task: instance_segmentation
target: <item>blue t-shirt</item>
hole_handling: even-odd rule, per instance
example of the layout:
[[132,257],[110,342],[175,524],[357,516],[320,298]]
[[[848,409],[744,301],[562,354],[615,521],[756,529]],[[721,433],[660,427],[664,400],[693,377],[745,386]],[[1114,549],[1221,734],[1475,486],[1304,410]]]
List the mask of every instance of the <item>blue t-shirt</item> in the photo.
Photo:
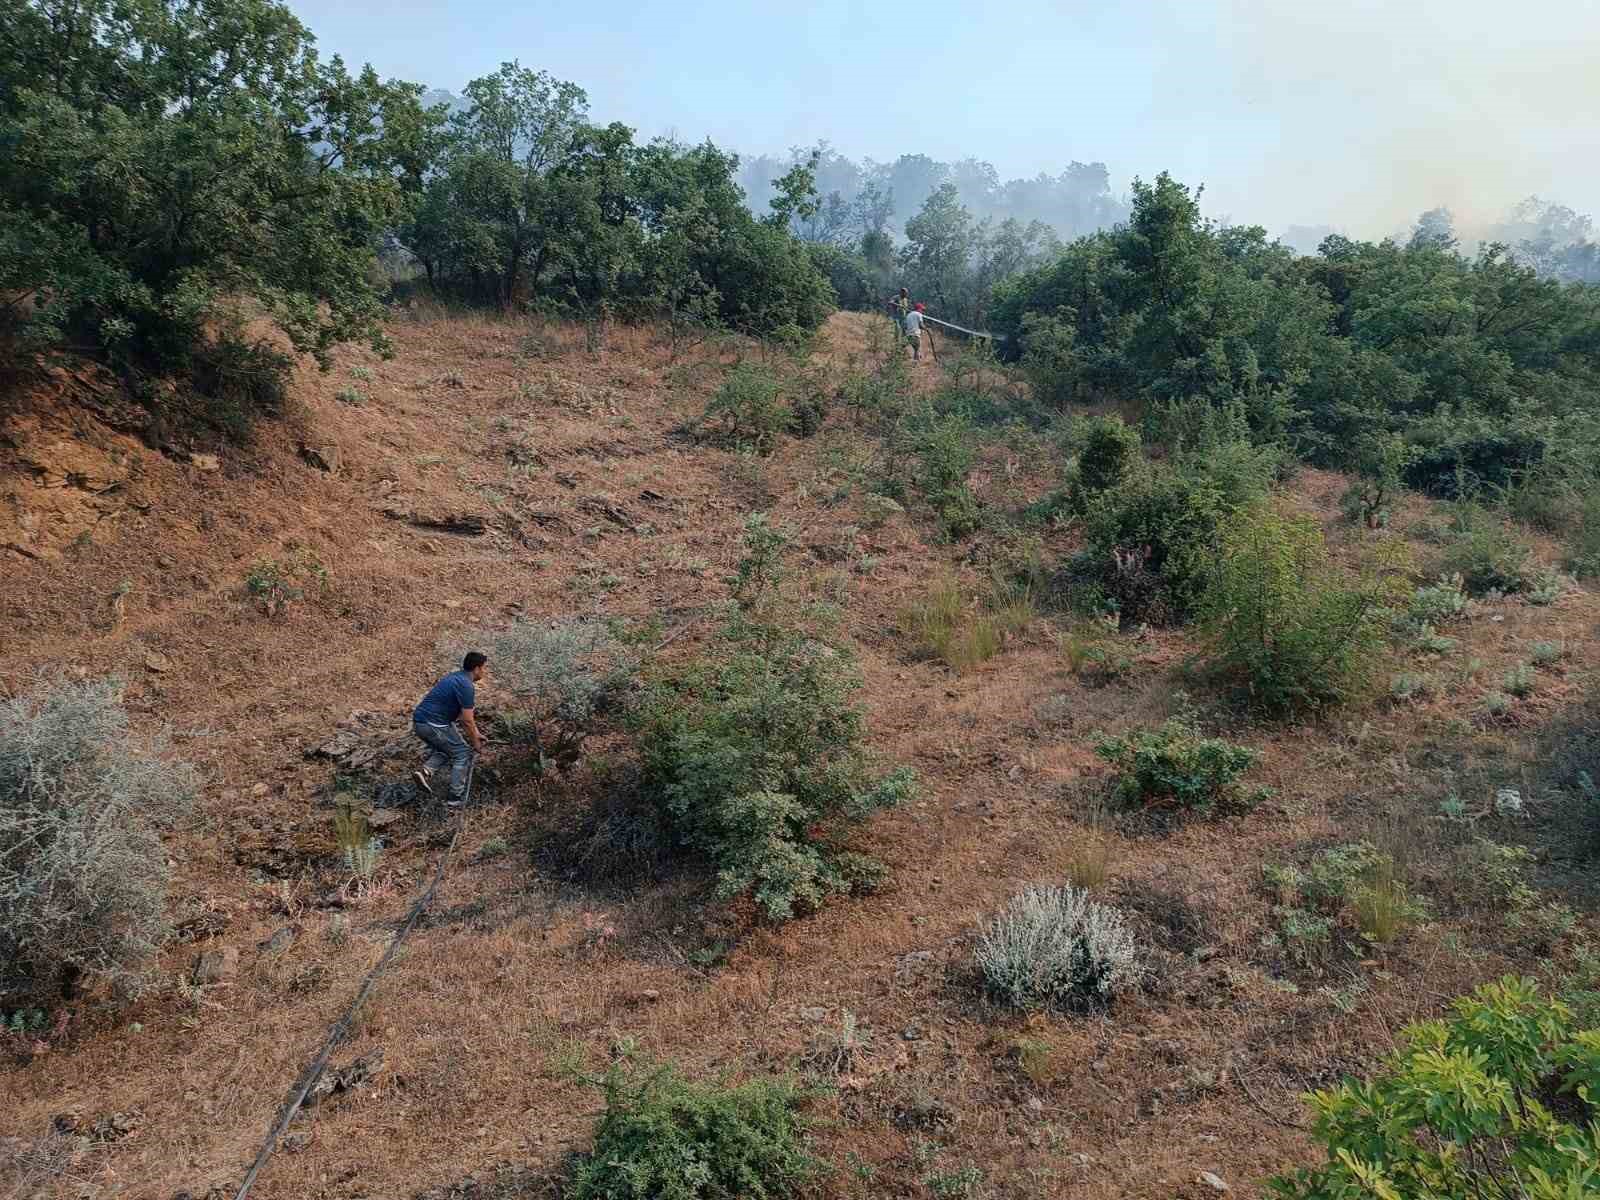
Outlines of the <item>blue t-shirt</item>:
[[463,709],[473,708],[475,703],[475,688],[470,675],[465,671],[456,671],[441,678],[430,690],[417,706],[413,715],[414,720],[437,725],[447,725],[455,721]]

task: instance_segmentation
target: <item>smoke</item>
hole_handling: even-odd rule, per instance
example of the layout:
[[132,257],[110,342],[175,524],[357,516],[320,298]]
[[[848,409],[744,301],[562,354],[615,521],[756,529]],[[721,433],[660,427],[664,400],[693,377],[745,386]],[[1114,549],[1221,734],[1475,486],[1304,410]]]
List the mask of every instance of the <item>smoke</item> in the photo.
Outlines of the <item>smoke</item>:
[[1259,160],[1243,179],[1218,179],[1208,194],[1209,206],[1280,228],[1291,222],[1330,222],[1367,237],[1406,229],[1421,210],[1446,204],[1463,232],[1490,224],[1521,198],[1538,193],[1591,213],[1600,208],[1600,6],[1592,0],[1526,0],[1519,4],[1471,0],[1350,0],[1338,5],[1282,0],[1219,0],[1216,40],[1219,104],[1276,119],[1276,144],[1264,144]]

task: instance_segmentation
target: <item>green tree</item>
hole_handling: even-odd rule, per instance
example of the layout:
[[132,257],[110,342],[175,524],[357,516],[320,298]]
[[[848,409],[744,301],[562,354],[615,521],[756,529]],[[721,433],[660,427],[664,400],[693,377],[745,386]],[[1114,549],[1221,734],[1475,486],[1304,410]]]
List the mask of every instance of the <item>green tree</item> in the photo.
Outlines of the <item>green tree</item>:
[[12,332],[35,344],[62,342],[92,349],[127,369],[192,370],[216,334],[235,328],[237,304],[252,301],[268,313],[297,349],[325,363],[338,342],[362,338],[383,349],[378,292],[370,281],[375,249],[425,171],[431,125],[414,84],[382,80],[369,68],[353,75],[338,57],[321,62],[307,30],[283,5],[263,0],[0,0],[0,142],[7,156],[0,184],[0,315]]
[[975,244],[975,232],[971,216],[961,204],[955,185],[946,183],[932,192],[919,212],[906,223],[907,245],[901,250],[901,262],[914,293],[931,297],[945,314],[952,314],[964,295],[966,278]]
[[1600,1182],[1600,1032],[1580,1029],[1566,1005],[1542,998],[1533,980],[1507,977],[1457,1001],[1448,1019],[1415,1024],[1404,1031],[1399,1051],[1370,1080],[1351,1080],[1307,1098],[1314,1115],[1313,1136],[1328,1148],[1324,1164],[1279,1176],[1271,1182],[1272,1193],[1287,1200],[1450,1200],[1489,1197],[1566,1200],[1595,1194]]

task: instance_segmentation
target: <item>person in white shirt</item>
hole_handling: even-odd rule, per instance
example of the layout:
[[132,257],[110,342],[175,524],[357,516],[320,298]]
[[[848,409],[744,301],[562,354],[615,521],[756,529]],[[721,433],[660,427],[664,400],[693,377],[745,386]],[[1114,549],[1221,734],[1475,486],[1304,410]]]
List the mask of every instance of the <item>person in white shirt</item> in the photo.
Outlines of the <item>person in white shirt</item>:
[[920,348],[924,309],[924,305],[919,301],[905,317],[905,327],[906,337],[912,349],[914,361],[920,361]]

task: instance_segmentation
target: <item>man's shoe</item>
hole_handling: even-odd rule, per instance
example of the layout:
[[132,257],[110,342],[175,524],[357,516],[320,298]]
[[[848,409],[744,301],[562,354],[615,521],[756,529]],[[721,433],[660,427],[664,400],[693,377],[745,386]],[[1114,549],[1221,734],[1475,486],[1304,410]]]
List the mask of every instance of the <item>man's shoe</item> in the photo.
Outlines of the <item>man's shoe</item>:
[[457,811],[463,808],[466,802],[464,797],[451,796],[446,799],[446,809],[453,811]]
[[413,771],[412,778],[421,790],[431,794],[432,788],[432,773],[424,767]]

